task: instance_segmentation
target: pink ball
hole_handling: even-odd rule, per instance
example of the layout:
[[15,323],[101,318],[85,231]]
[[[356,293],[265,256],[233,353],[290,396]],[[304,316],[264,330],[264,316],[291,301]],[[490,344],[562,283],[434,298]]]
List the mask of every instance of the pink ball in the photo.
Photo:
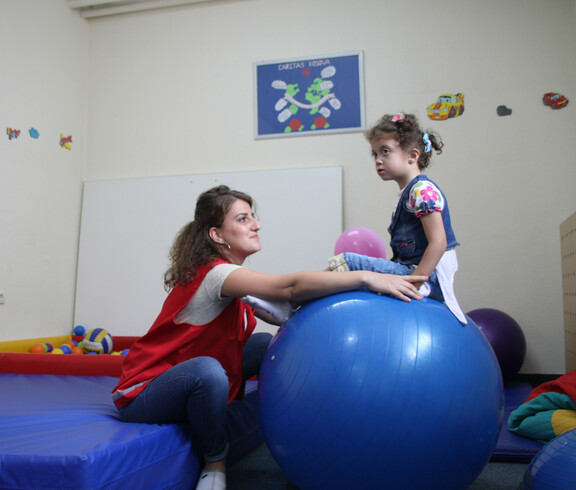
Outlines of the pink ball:
[[368,229],[359,227],[355,227],[344,231],[335,244],[334,253],[336,255],[347,252],[354,253],[379,258],[386,259],[386,250],[385,245],[379,236],[374,232]]

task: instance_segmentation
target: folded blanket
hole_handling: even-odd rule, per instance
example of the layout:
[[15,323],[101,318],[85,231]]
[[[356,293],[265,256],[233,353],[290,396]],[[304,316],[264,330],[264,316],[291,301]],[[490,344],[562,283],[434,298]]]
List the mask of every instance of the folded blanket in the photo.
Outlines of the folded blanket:
[[572,371],[552,381],[544,383],[533,390],[526,401],[511,413],[508,419],[508,429],[518,435],[543,442],[547,442],[559,435],[570,430],[576,429],[576,371]]

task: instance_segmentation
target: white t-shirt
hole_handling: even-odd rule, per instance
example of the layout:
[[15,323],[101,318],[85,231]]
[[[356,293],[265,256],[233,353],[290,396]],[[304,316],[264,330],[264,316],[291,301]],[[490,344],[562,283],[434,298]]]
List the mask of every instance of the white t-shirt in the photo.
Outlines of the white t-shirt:
[[238,265],[225,263],[227,264],[219,264],[209,271],[199,287],[197,291],[188,303],[175,317],[175,324],[186,323],[196,325],[203,325],[210,322],[223,312],[226,307],[235,299],[231,297],[222,297],[221,292],[223,283],[230,273],[242,267]]

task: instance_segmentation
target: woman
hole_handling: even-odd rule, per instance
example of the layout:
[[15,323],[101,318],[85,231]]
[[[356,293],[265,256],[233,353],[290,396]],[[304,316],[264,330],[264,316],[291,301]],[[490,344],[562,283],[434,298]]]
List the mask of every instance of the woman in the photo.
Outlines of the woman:
[[[202,193],[197,200],[194,220],[183,228],[176,238],[170,254],[171,265],[165,275],[165,285],[170,292],[157,319],[148,332],[133,345],[124,361],[120,381],[112,393],[122,421],[146,423],[170,423],[189,422],[203,452],[205,465],[196,489],[225,489],[225,459],[228,449],[225,430],[227,406],[232,400],[242,397],[245,380],[257,373],[271,336],[264,333],[251,335],[256,325],[255,310],[240,299],[250,294],[266,306],[267,301],[299,302],[363,287],[378,293],[391,294],[405,301],[422,298],[414,284],[425,281],[426,277],[389,275],[363,271],[336,273],[316,271],[277,275],[259,273],[242,267],[244,259],[261,249],[259,235],[260,225],[253,215],[253,202],[250,196],[222,185]],[[256,309],[256,314],[270,321],[270,314]]]

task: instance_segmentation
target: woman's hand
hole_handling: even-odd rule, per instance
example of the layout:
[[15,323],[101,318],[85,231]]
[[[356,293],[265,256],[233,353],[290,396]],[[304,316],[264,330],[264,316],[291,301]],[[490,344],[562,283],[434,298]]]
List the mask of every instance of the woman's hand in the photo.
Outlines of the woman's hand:
[[379,293],[389,294],[403,301],[409,302],[412,299],[422,300],[422,295],[418,291],[419,286],[423,283],[428,280],[428,276],[414,275],[405,276],[376,273],[370,273],[371,275],[367,285],[371,291]]

